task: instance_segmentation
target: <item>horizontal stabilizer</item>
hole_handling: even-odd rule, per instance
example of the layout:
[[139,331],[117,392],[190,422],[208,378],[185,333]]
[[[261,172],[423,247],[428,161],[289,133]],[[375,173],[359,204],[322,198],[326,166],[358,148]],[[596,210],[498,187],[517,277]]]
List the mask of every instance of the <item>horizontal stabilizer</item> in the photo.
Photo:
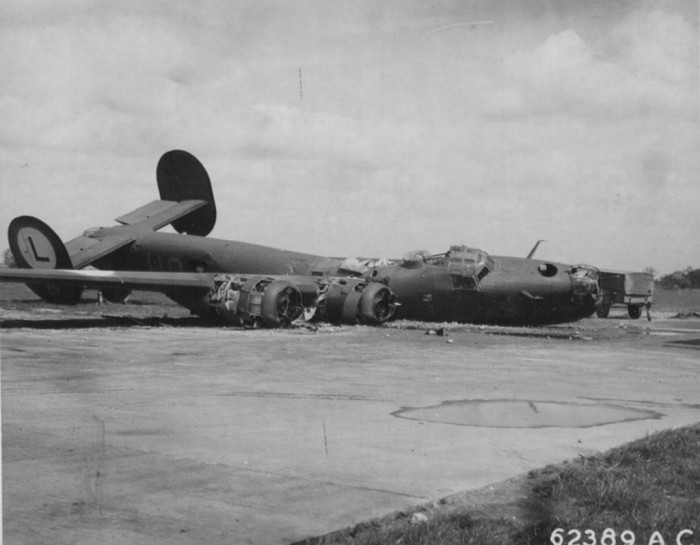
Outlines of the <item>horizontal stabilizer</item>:
[[213,286],[212,275],[205,273],[151,272],[125,271],[74,270],[59,269],[0,269],[0,282],[36,283],[45,282],[52,285],[79,286],[89,289],[102,289],[119,287],[129,289],[163,292],[173,288],[193,288],[207,290]]
[[124,227],[114,228],[109,235],[103,238],[94,238],[82,235],[73,239],[66,244],[72,265],[76,269],[82,268],[134,241],[140,232],[157,230],[186,215],[193,211],[204,207],[207,203],[201,200],[188,200],[183,202],[163,201],[154,201],[116,219],[117,222],[122,223]]
[[[117,218],[119,226],[92,228],[64,244],[56,233],[41,220],[28,216],[21,216],[13,220],[9,226],[8,237],[12,253],[19,267],[37,269],[80,269],[134,242],[140,234],[155,231],[169,224],[178,232],[204,237],[214,228],[216,217],[216,209],[210,179],[202,164],[193,155],[181,150],[173,150],[164,154],[157,165],[156,176],[161,199],[153,201]],[[36,292],[43,300],[77,301],[80,294],[57,294],[53,288],[49,290],[45,287]]]
[[177,202],[161,200],[157,200],[143,206],[131,212],[116,219],[117,222],[126,225],[135,225],[141,228],[146,229],[157,230],[164,226],[169,224],[193,211],[206,206],[207,202],[202,200],[188,200]]
[[93,262],[103,257],[132,242],[136,239],[136,233],[132,232],[125,232],[107,237],[70,256],[74,268],[78,269],[84,267]]
[[65,247],[69,255],[74,256],[92,246],[100,243],[100,240],[91,238],[83,235],[81,235],[65,243]]

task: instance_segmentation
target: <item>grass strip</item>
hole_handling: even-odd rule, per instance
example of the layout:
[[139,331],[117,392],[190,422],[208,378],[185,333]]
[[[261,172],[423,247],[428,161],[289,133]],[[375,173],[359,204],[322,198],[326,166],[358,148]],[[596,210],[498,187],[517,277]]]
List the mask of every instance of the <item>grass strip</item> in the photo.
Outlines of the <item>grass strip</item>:
[[414,517],[409,511],[303,542],[312,545],[377,545],[390,544],[413,545],[494,545],[593,544],[614,545],[649,544],[700,544],[700,423],[687,427],[661,431],[603,453],[531,472],[523,481],[521,489],[511,503],[504,503],[494,512],[485,517],[468,508],[453,506],[449,509],[427,507],[419,511],[427,516]]

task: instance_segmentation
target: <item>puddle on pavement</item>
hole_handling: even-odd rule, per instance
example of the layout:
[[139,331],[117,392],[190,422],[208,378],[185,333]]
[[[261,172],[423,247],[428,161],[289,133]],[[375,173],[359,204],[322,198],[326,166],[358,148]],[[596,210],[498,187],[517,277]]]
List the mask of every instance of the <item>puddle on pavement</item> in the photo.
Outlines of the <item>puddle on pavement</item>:
[[581,428],[648,419],[659,419],[665,415],[657,412],[610,404],[591,404],[543,401],[515,400],[463,400],[445,402],[438,406],[419,408],[404,408],[391,414],[397,417],[428,422],[477,427],[512,428],[535,428],[552,427]]

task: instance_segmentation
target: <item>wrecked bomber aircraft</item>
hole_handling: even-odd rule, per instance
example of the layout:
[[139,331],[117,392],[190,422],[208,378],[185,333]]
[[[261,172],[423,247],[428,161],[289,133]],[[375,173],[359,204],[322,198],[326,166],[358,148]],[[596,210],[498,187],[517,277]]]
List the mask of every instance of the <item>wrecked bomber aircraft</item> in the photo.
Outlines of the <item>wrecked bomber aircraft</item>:
[[[572,321],[592,315],[600,301],[599,271],[594,267],[583,265],[572,266],[527,258],[490,256],[485,251],[454,244],[446,253],[412,252],[399,260],[366,260],[329,258],[240,242],[206,238],[216,222],[216,208],[209,176],[200,162],[186,151],[174,150],[164,154],[157,165],[157,181],[161,198],[116,219],[120,226],[94,228],[64,244],[47,224],[30,216],[20,216],[12,221],[7,232],[11,249],[19,268],[0,271],[0,281],[25,283],[44,300],[67,304],[76,304],[85,288],[101,290],[108,301],[123,302],[132,290],[159,291],[198,315],[237,325],[279,327],[301,320],[317,319],[338,323],[381,324],[392,318],[431,321],[498,324],[542,324]],[[170,223],[179,234],[156,232]]]

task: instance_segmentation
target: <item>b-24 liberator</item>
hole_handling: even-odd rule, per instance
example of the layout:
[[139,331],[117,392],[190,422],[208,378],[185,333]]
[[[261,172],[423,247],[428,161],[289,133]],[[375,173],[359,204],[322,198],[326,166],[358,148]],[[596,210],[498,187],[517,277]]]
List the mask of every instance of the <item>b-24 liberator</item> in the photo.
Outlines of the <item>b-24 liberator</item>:
[[[91,228],[65,244],[45,222],[30,216],[19,216],[9,224],[8,239],[18,268],[0,270],[0,281],[26,283],[40,298],[53,303],[76,304],[85,289],[97,289],[110,302],[124,302],[132,290],[159,291],[197,315],[235,325],[279,327],[310,318],[350,324],[381,324],[390,319],[512,325],[538,325],[573,321],[592,315],[600,303],[599,270],[589,265],[569,265],[529,258],[490,256],[484,251],[459,244],[438,255],[423,251],[410,252],[401,259],[367,259],[326,257],[241,242],[206,238],[216,224],[216,207],[209,177],[201,162],[185,151],[175,150],[164,153],[155,169],[160,198],[116,219],[118,226]],[[176,233],[157,232],[166,225],[172,225]]]

